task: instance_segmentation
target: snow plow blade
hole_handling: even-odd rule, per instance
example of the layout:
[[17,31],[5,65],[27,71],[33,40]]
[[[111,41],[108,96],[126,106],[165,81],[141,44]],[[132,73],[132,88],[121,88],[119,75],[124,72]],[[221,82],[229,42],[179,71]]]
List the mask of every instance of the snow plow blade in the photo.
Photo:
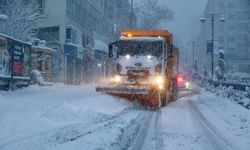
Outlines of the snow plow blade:
[[127,87],[129,86],[108,86],[102,87],[98,86],[97,88],[96,86],[96,91],[99,92],[111,94],[132,94],[145,95],[149,94],[150,90],[150,87],[146,86],[142,87],[131,86]]
[[117,85],[101,86],[97,86],[96,89],[97,92],[105,93],[122,98],[124,98],[130,101],[134,101],[135,100],[141,104],[143,106],[144,106],[154,109],[152,110],[156,110],[162,106],[165,106],[166,102],[167,101],[161,101],[159,98],[161,97],[159,93],[156,89],[149,85],[129,85],[125,84],[123,85]]

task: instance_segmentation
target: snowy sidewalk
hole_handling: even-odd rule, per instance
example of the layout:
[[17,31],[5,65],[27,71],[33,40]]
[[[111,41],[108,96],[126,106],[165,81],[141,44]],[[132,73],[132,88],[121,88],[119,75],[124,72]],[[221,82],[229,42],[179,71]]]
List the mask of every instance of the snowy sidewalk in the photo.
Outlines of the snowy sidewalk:
[[106,95],[95,93],[94,86],[90,85],[84,86],[70,86],[59,84],[49,87],[33,86],[12,92],[8,92],[0,91],[0,150],[2,145],[17,140],[17,141],[23,138],[36,135],[41,133],[50,131],[62,127],[72,124],[80,123],[85,124],[91,123],[117,113],[131,106],[129,102]]

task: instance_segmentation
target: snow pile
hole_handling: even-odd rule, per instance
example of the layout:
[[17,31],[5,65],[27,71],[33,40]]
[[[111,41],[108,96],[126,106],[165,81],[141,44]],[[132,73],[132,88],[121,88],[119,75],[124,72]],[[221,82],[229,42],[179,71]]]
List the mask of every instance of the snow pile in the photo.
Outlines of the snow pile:
[[36,70],[32,70],[31,73],[32,79],[34,79],[34,81],[40,85],[42,85],[44,83],[44,79],[40,71]]
[[249,87],[246,87],[245,91],[236,90],[231,86],[228,87],[220,85],[221,86],[217,86],[219,87],[213,85],[208,82],[204,81],[206,82],[201,82],[198,84],[206,89],[206,90],[216,94],[218,96],[222,97],[229,98],[229,99],[234,101],[248,109],[250,109],[250,92]]
[[36,70],[32,70],[30,74],[31,74],[31,82],[35,84],[38,84],[40,86],[51,86],[54,84],[51,82],[47,82],[45,81],[43,76],[42,75],[40,71],[35,69]]

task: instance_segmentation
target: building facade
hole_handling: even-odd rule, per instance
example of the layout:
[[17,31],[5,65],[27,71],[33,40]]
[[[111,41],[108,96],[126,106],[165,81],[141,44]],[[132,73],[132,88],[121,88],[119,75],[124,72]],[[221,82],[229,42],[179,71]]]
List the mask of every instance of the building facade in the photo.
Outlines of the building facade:
[[[204,14],[205,16],[212,13],[216,14],[215,16],[214,29],[214,46],[215,44],[214,51],[214,66],[218,65],[216,60],[219,49],[223,49],[225,53],[226,70],[234,70],[242,72],[246,72],[250,73],[250,0],[208,0]],[[210,73],[211,61],[211,54],[207,54],[207,43],[211,38],[211,19],[207,18],[205,22],[202,24],[200,36],[197,39],[198,44],[199,48],[198,56],[202,56],[198,60],[199,68],[202,70],[206,70]],[[224,23],[219,20],[223,16],[226,20]]]
[[94,72],[92,71],[95,65],[94,52],[91,50],[95,49],[95,41],[101,42],[102,44],[106,45],[114,39],[114,30],[113,15],[115,10],[118,10],[114,7],[117,6],[108,0],[38,0],[40,11],[44,16],[44,19],[34,25],[35,30],[37,31],[37,35],[39,39],[46,40],[47,46],[52,48],[56,50],[53,67],[53,71],[56,81],[63,81],[70,84],[77,84],[81,82],[85,77],[89,76],[91,77]]

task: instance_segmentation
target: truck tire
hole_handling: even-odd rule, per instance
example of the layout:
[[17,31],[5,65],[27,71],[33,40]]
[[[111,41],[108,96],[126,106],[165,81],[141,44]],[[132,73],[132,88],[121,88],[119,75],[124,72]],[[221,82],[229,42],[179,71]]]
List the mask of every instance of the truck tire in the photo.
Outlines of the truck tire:
[[172,101],[176,101],[178,97],[178,90],[177,83],[176,82],[172,82],[171,89],[172,93],[171,94],[171,99]]
[[167,93],[166,89],[165,89],[161,91],[161,96],[160,94],[161,98],[161,106],[163,106],[163,107],[167,105]]
[[149,104],[148,102],[149,107],[150,107],[155,110],[159,108],[159,97],[158,90],[156,88],[152,88],[149,94],[149,102],[148,100]]

